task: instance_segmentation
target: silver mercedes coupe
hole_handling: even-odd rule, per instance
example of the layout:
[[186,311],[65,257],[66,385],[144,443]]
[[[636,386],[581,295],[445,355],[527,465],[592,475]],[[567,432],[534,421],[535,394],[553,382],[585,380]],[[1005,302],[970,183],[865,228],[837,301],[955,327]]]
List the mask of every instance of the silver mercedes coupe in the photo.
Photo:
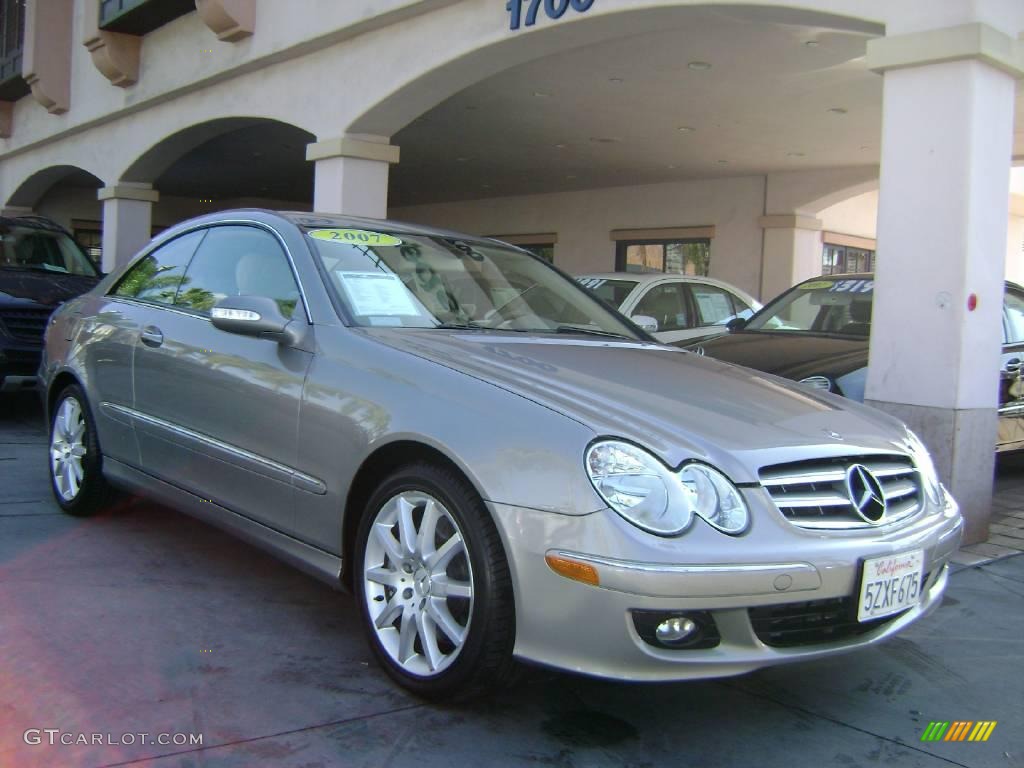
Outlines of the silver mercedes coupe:
[[41,370],[50,427],[49,464],[56,501],[73,516],[98,513],[120,492],[141,494],[223,527],[357,597],[370,644],[385,670],[402,685],[425,697],[462,698],[514,678],[517,659],[608,678],[655,681],[722,676],[861,648],[895,634],[939,605],[963,522],[921,442],[898,421],[849,400],[659,344],[542,259],[497,241],[391,222],[302,213],[236,210],[193,219],[162,233],[130,263],[52,315]]

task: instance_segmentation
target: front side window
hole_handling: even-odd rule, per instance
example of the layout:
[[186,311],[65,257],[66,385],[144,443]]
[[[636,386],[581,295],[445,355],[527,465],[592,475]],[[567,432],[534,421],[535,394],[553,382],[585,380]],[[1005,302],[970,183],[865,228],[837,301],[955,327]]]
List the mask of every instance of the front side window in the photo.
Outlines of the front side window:
[[121,279],[113,291],[113,295],[137,299],[162,304],[173,305],[186,268],[206,231],[195,231],[172,240],[162,245],[151,252],[130,269]]
[[1005,343],[1011,344],[1024,343],[1024,293],[1012,288],[1006,288],[1004,303],[1006,319]]
[[0,225],[0,268],[15,269],[94,277],[98,275],[96,269],[72,238],[62,231],[15,225]]
[[285,254],[275,237],[265,230],[256,227],[231,225],[211,228],[189,264],[174,300],[176,306],[207,314],[217,302],[227,297],[243,295],[264,296],[275,300],[285,317],[291,317],[299,300],[299,290]]
[[869,335],[871,318],[874,280],[870,279],[827,279],[821,278],[804,282],[787,291],[754,315],[746,326],[745,330],[797,333],[831,333],[865,338]]
[[633,317],[640,316],[652,317],[658,322],[657,332],[681,330],[692,327],[685,294],[685,287],[683,283],[676,282],[653,286],[641,299],[632,313]]
[[581,287],[532,255],[488,243],[416,234],[344,229],[307,229],[311,247],[328,276],[334,292],[359,326],[426,328],[449,327],[544,333],[584,332],[636,338],[636,332]]

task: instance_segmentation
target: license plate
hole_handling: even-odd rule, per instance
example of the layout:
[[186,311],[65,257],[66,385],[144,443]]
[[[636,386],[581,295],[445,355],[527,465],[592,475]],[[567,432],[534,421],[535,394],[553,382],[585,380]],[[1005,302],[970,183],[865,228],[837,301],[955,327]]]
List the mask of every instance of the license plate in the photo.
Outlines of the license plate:
[[858,611],[858,621],[862,622],[898,613],[915,605],[918,600],[922,588],[923,566],[923,550],[915,550],[894,555],[864,560]]

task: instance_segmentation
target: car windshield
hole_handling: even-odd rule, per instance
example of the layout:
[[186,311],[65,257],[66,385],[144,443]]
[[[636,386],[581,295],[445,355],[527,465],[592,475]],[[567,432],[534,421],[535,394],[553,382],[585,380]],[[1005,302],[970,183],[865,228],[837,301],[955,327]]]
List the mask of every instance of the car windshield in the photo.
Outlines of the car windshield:
[[68,274],[95,277],[97,272],[94,266],[68,234],[62,231],[23,226],[0,224],[0,242],[2,246],[0,253],[0,268],[39,271],[57,274]]
[[578,277],[578,282],[614,308],[619,309],[627,297],[638,284],[636,280],[620,279],[611,279],[592,277]]
[[636,329],[610,311],[578,285],[540,259],[526,252],[489,243],[418,234],[346,229],[307,229],[307,234],[338,296],[359,325],[417,328],[450,327],[545,333],[583,333],[639,339]]
[[870,278],[839,278],[807,280],[784,293],[751,318],[743,330],[758,330],[776,332],[809,333],[823,333],[867,337],[870,332],[872,302],[874,281]]

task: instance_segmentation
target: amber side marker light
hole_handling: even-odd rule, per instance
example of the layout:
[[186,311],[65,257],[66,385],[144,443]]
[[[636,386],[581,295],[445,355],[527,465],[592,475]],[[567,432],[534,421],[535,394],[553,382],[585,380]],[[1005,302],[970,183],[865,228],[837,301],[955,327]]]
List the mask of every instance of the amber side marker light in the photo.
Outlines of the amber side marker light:
[[547,553],[544,560],[553,571],[566,578],[599,587],[599,577],[595,568],[591,565],[556,555]]

